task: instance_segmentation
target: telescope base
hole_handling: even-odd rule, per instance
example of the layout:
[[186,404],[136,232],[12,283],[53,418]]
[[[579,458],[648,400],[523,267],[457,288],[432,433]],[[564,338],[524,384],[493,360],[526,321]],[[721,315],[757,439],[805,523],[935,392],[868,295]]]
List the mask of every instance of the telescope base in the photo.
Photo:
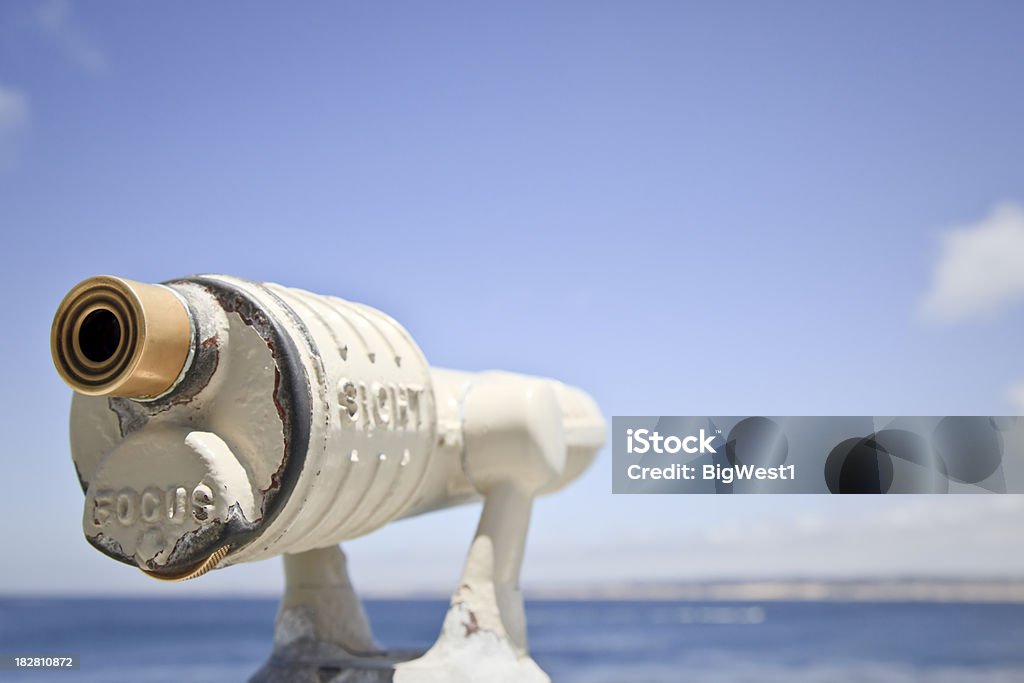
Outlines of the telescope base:
[[251,683],[392,683],[395,667],[399,663],[416,657],[421,653],[413,652],[388,652],[377,655],[334,658],[329,657],[310,660],[298,660],[293,658],[272,656],[269,661],[249,679]]
[[439,639],[431,649],[421,657],[397,664],[393,683],[550,683],[550,679],[529,656],[517,650],[503,633],[483,628],[475,613],[466,602],[455,601],[446,615]]
[[249,679],[250,683],[392,683],[394,674],[394,667],[401,661],[415,657],[417,652],[387,652],[374,656],[356,656],[341,658],[326,658],[313,661],[303,661],[292,659],[277,659],[272,655],[265,665]]
[[348,653],[336,645],[308,638],[296,640],[283,647],[276,647],[269,660],[250,679],[250,683],[481,683],[550,683],[550,679],[530,657],[519,653],[501,634],[478,628],[474,613],[463,603],[455,603],[448,611],[439,641],[427,652],[391,651],[359,655]]

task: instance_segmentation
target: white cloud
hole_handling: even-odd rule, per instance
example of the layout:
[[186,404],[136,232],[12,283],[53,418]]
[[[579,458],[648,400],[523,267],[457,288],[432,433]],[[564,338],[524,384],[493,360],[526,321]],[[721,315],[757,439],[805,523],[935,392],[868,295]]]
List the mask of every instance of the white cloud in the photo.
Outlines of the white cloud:
[[941,238],[941,253],[933,271],[933,279],[931,287],[921,304],[921,314],[928,319],[941,322],[955,322],[971,318],[992,315],[1016,303],[1024,301],[1024,210],[1016,203],[1005,203],[996,207],[986,218],[974,224],[948,230]]
[[14,162],[17,145],[24,131],[29,125],[31,110],[28,96],[16,89],[0,84],[0,171],[8,171]]
[[106,55],[86,32],[82,29],[74,18],[70,0],[50,0],[39,5],[33,16],[35,24],[50,41],[57,46],[74,65],[90,75],[97,76],[105,74],[108,66]]
[[1016,412],[1013,414],[1024,416],[1024,381],[1020,381],[1008,387],[1007,396],[1010,401],[1012,409]]

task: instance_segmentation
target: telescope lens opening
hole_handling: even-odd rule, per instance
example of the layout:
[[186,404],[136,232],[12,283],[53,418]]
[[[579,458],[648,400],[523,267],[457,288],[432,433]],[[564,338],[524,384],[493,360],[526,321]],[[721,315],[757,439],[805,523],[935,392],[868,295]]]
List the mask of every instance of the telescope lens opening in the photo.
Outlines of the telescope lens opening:
[[78,344],[83,355],[89,360],[95,363],[101,363],[111,358],[117,351],[121,343],[122,335],[120,323],[115,315],[110,310],[99,309],[89,313],[83,321],[78,334]]
[[188,306],[172,290],[162,286],[145,284],[108,276],[98,276],[81,281],[64,297],[55,314],[51,330],[51,352],[57,372],[76,392],[90,396],[114,396],[143,399],[159,396],[173,387],[182,373],[192,349],[193,329]]

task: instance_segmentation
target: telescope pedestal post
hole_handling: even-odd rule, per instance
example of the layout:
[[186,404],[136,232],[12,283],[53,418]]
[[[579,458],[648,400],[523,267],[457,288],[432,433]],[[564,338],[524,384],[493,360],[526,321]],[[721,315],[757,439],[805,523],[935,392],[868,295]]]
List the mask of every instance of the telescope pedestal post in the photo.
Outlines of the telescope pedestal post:
[[384,652],[374,640],[365,613],[348,576],[346,558],[339,545],[284,556],[285,590],[275,623],[273,652],[268,662],[250,679],[250,683],[319,683],[330,680],[357,681],[361,683],[383,683],[391,681],[395,663],[414,657],[417,653]]
[[484,505],[477,531],[469,552],[459,587],[454,593],[438,639],[433,647],[420,658],[395,665],[394,683],[550,683],[550,679],[528,655],[524,606],[518,583],[533,497],[513,482],[497,484],[484,496]]
[[286,588],[275,624],[273,652],[268,662],[250,679],[250,683],[319,683],[333,680],[357,683],[551,683],[549,678],[528,655],[523,601],[518,582],[532,506],[532,495],[512,482],[494,485],[485,496],[480,521],[465,564],[460,585],[452,596],[440,636],[431,650],[415,660],[416,652],[384,652],[374,641],[366,615],[348,576],[345,556],[339,545],[284,557]]
[[[485,502],[458,589],[454,593],[437,642],[422,658],[396,665],[394,683],[551,683],[549,678],[528,655],[525,615],[519,579],[534,496],[557,481],[565,472],[568,452],[562,409],[552,382],[491,371],[470,378],[450,376],[453,393],[460,396],[463,443],[462,468]],[[443,386],[447,375],[434,373],[436,385]]]

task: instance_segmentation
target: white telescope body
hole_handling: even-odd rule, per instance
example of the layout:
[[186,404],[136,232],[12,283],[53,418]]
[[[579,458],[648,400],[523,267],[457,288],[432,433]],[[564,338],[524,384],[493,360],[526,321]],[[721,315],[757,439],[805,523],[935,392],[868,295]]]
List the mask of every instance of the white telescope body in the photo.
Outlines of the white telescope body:
[[[485,507],[462,582],[489,586],[484,602],[456,593],[449,617],[485,622],[492,611],[495,631],[519,660],[520,670],[471,680],[546,679],[528,657],[517,582],[532,497],[559,489],[585,470],[605,440],[605,423],[595,403],[584,392],[552,380],[500,372],[471,373],[431,368],[409,334],[395,320],[370,307],[282,286],[210,274],[150,286],[105,276],[86,280],[70,292],[55,317],[52,341],[57,369],[75,390],[71,412],[71,453],[86,497],[82,525],[88,541],[106,554],[164,580],[192,578],[219,567],[285,553],[307,586],[321,565],[344,562],[322,550],[373,531],[391,521],[484,498]],[[441,649],[445,635],[426,658],[396,666],[395,680],[434,680],[433,675],[459,680]],[[351,653],[374,645],[369,633],[348,627],[348,636],[332,632],[319,614],[315,636]],[[324,597],[295,597],[290,580],[277,629],[287,608]],[[434,653],[435,674],[411,673]],[[359,621],[361,613],[341,604],[337,618]]]

